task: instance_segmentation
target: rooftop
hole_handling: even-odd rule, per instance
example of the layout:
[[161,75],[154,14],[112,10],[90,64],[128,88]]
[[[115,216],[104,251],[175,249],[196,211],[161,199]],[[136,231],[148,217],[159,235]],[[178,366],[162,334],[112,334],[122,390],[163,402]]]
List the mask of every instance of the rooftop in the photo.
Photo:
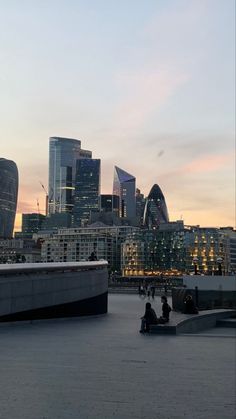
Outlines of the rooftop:
[[[1,372],[0,376],[1,390],[0,397],[1,419],[17,418],[32,419],[110,419],[114,418],[161,419],[210,419],[235,418],[235,338],[232,329],[219,328],[193,335],[168,336],[139,334],[140,317],[143,313],[145,302],[136,295],[121,295],[111,294],[109,298],[109,314],[101,317],[64,319],[6,324],[0,324],[1,344],[0,358]],[[156,297],[152,307],[160,314],[160,297]]]

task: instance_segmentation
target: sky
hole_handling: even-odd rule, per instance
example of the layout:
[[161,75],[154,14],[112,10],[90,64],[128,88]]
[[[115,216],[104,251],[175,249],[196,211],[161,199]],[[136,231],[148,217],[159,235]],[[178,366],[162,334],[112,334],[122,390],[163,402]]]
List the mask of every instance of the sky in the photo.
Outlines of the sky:
[[49,136],[57,136],[81,139],[83,149],[93,150],[93,157],[101,159],[102,168],[101,193],[112,193],[114,164],[135,176],[137,187],[147,196],[153,184],[157,183],[164,193],[171,222],[182,218],[187,225],[216,226],[235,226],[235,0],[229,0],[69,0],[0,0],[0,156],[15,161],[18,167],[20,180],[16,224],[16,229],[20,229],[21,213],[38,212],[37,199],[41,213],[45,207],[45,194],[39,182],[48,187],[48,166]]

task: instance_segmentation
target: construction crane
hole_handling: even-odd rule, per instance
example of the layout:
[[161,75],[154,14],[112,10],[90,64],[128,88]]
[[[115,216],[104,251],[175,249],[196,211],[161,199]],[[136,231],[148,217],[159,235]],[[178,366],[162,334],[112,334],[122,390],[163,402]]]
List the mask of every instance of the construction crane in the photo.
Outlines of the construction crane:
[[40,210],[39,203],[39,199],[37,198],[36,202],[37,200],[37,212],[39,216],[40,214]]
[[48,194],[48,193],[45,187],[41,181],[39,181],[40,184],[42,188],[46,194],[47,196]]
[[46,217],[48,214],[48,193],[45,187],[41,181],[39,181],[40,184],[46,195],[45,210]]

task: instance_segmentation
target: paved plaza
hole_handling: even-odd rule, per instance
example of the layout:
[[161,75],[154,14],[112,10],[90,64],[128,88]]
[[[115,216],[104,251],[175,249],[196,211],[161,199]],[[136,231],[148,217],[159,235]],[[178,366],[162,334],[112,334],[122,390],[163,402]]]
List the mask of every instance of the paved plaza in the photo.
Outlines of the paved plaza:
[[[0,419],[124,419],[128,418],[141,419],[235,419],[235,388],[236,342],[233,329],[216,329],[193,335],[170,336],[172,335],[139,335],[140,317],[143,313],[146,300],[141,300],[137,295],[123,295],[111,294],[109,298],[109,313],[103,317],[65,319],[7,324],[0,325]],[[159,315],[161,310],[160,297],[157,297],[153,305]]]

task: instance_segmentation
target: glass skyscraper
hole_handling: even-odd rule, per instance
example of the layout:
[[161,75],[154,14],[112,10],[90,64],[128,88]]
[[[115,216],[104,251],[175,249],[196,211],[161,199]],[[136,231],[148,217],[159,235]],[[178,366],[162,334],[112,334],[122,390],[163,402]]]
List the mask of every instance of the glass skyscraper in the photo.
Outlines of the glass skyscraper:
[[164,196],[160,188],[157,184],[154,184],[146,200],[145,208],[144,213],[144,221],[143,221],[145,226],[150,229],[155,228],[153,229],[157,228],[160,224],[169,222],[169,218],[166,204]]
[[18,191],[18,170],[16,165],[13,161],[2,158],[0,158],[0,237],[5,238],[12,238],[13,234],[14,224],[16,212]]
[[119,196],[119,217],[130,218],[136,217],[136,199],[135,195],[136,189],[135,185],[136,181],[135,177],[131,175],[123,170],[115,166],[114,174],[113,187],[113,195]]
[[119,197],[115,195],[109,194],[104,194],[100,196],[100,208],[101,212],[112,212],[116,215],[119,216]]
[[77,161],[76,167],[75,188],[74,211],[74,224],[77,226],[85,226],[88,222],[90,218],[91,212],[95,211],[99,211],[100,203],[100,173],[101,163],[100,159],[81,159]]
[[75,179],[76,169],[76,160],[83,158],[91,158],[93,154],[89,151],[81,149],[81,140],[57,137],[51,137],[49,140],[49,183],[48,192],[49,196],[48,200],[49,214],[68,212],[72,213],[74,204]]

